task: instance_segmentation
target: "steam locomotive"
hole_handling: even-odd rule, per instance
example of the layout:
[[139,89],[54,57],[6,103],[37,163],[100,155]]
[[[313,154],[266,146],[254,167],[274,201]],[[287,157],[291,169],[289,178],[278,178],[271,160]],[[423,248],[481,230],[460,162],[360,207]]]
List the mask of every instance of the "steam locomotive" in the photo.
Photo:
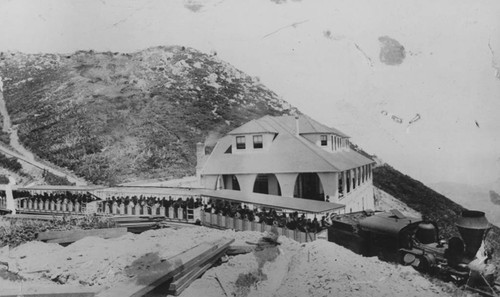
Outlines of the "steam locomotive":
[[[496,268],[487,262],[491,257],[492,251],[484,249],[484,239],[491,227],[483,212],[475,211],[464,211],[456,224],[461,237],[453,237],[447,241],[440,239],[437,223],[406,216],[396,210],[388,212],[380,212],[366,211],[339,216],[332,218],[332,224],[328,229],[328,240],[336,243],[364,256],[378,256],[381,260],[413,266],[416,270],[433,275],[445,280],[453,281],[459,285],[464,285],[469,289],[488,296],[497,296],[500,284],[495,282],[497,275]],[[484,256],[477,256],[479,249]]]

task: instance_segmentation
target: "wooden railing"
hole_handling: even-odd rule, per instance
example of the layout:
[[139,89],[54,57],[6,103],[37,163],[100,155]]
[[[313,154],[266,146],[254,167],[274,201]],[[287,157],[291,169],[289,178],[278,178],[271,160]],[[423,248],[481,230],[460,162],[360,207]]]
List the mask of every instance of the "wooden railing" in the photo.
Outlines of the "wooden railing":
[[[165,207],[157,205],[150,206],[131,203],[127,205],[120,203],[112,203],[108,201],[97,201],[86,203],[73,203],[70,201],[56,201],[52,200],[38,201],[33,201],[29,199],[21,198],[16,200],[18,212],[42,213],[64,215],[77,214],[90,214],[94,213],[98,214],[107,215],[150,216],[162,216],[168,219],[185,222],[195,222],[199,217],[200,208],[195,209],[191,208],[183,208]],[[0,209],[4,199],[0,198]]]
[[16,200],[16,210],[19,212],[37,212],[41,213],[62,214],[81,214],[85,213],[85,204],[77,202],[76,203],[61,201],[51,201],[47,200],[43,201],[34,201],[25,198],[21,198]]
[[[260,223],[246,220],[229,217],[200,211],[200,220],[203,225],[209,227],[214,227],[224,229],[231,229],[239,231],[246,231],[271,232],[272,226],[264,223]],[[298,230],[290,230],[286,228],[277,227],[278,235],[287,237],[302,243],[303,242],[309,242],[313,241],[317,239],[316,233],[302,232]]]
[[177,209],[173,207],[165,207],[157,205],[143,205],[135,204],[137,205],[130,204],[126,205],[122,203],[112,203],[103,202],[99,208],[98,213],[117,215],[134,215],[141,216],[152,215],[163,216],[167,218],[172,220],[176,220],[188,222],[194,222],[200,217],[199,213],[202,208],[195,208],[197,209],[186,207],[188,208],[178,207]]

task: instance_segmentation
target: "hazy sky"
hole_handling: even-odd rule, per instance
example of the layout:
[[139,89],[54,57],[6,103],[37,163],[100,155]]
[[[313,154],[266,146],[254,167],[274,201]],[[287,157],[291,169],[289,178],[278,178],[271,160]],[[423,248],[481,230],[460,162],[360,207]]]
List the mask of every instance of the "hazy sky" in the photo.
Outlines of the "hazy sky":
[[[82,0],[78,1],[48,0],[12,1],[0,0],[0,51],[15,50],[26,52],[52,52],[67,53],[79,50],[86,50],[131,52],[158,45],[187,45],[205,52],[216,51],[219,58],[252,75],[302,111],[323,123],[341,129],[352,137],[352,141],[406,173],[425,182],[452,181],[475,184],[490,182],[500,178],[500,1],[423,0],[419,1],[389,0],[301,0],[278,1],[262,0],[164,1]],[[405,56],[399,65],[388,65],[380,60],[380,54],[385,36],[404,46]],[[421,119],[410,125],[409,121],[418,114]],[[392,114],[401,119],[402,124],[392,119]]]

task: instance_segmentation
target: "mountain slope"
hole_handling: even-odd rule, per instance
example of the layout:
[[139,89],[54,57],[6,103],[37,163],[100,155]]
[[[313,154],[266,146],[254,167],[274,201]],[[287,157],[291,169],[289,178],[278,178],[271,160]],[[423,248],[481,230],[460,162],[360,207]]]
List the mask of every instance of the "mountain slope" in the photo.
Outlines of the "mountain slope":
[[49,54],[30,55],[18,53],[1,53],[0,58],[0,72],[4,85],[3,93],[13,125],[17,127],[21,142],[38,156],[59,166],[68,168],[91,182],[112,184],[138,178],[164,177],[169,176],[176,177],[193,174],[195,165],[195,144],[206,139],[210,142],[234,127],[265,114],[278,115],[296,113],[295,109],[253,78],[219,60],[215,54],[208,55],[189,48],[174,46],[152,48],[131,54],[85,52],[81,51],[69,55]]

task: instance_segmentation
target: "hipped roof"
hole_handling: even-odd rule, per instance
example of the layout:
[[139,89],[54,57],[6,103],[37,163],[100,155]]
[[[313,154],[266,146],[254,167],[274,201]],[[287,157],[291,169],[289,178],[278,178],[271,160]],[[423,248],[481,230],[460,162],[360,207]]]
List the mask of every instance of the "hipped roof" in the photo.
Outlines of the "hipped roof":
[[[228,174],[283,173],[308,172],[338,172],[373,163],[373,161],[353,150],[330,152],[323,149],[312,143],[303,137],[295,133],[295,120],[294,116],[276,117],[266,116],[255,121],[271,127],[278,132],[270,147],[259,151],[239,153],[225,153],[233,142],[233,136],[229,135],[220,139],[201,171],[201,175]],[[313,131],[322,131],[314,133],[326,133],[327,129],[332,129],[318,123],[311,119],[300,116],[299,121],[299,130]],[[241,129],[244,125],[235,130],[249,132],[249,129]],[[255,127],[254,123],[247,127]]]

